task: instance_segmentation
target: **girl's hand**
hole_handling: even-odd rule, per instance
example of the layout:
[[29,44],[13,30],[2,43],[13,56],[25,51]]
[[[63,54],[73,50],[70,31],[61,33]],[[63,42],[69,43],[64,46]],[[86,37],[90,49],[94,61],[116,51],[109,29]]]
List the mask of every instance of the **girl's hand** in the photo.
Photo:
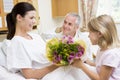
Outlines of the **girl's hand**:
[[88,59],[85,61],[83,62],[91,66],[95,66],[95,63],[92,61]]
[[72,64],[74,67],[81,68],[85,65],[84,64],[81,59],[75,59],[73,63]]

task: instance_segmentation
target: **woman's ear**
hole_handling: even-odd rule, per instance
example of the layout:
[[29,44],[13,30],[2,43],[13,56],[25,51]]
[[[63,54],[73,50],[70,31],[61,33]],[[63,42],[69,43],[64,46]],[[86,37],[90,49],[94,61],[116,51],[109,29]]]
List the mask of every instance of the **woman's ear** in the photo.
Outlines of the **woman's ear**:
[[23,17],[19,14],[17,14],[16,19],[17,21],[21,21]]

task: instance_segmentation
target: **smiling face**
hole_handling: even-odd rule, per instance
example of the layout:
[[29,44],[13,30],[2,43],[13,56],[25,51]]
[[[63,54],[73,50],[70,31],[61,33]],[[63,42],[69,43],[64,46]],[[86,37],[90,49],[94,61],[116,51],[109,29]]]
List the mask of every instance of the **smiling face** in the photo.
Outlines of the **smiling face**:
[[27,32],[27,31],[31,31],[32,30],[34,25],[35,25],[36,21],[35,16],[36,18],[36,11],[32,10],[34,11],[28,11],[24,17],[23,17],[19,15],[17,15],[17,23],[19,26],[19,28]]
[[69,35],[74,36],[78,28],[79,27],[75,24],[76,20],[76,17],[74,17],[69,15],[67,16],[66,17],[64,21],[62,29],[63,29],[63,34],[65,35]]

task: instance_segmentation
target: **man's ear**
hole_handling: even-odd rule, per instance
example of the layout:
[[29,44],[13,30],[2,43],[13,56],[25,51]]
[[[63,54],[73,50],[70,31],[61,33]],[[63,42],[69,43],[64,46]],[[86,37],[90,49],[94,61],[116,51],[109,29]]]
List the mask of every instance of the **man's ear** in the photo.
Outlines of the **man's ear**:
[[78,25],[75,26],[76,28],[77,31],[79,28],[79,26]]
[[21,21],[23,17],[19,14],[17,14],[16,19],[17,21]]

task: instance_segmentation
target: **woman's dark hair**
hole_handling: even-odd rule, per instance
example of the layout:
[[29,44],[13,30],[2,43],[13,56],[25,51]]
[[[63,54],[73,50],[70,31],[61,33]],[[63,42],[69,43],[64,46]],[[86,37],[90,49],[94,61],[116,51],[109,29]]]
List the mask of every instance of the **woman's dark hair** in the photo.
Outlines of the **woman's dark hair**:
[[28,11],[35,10],[35,9],[32,4],[25,2],[19,2],[21,3],[17,3],[13,8],[11,12],[12,13],[7,14],[6,18],[8,30],[7,39],[11,40],[15,34],[16,26],[16,18],[17,14],[22,15],[20,16],[24,17]]

